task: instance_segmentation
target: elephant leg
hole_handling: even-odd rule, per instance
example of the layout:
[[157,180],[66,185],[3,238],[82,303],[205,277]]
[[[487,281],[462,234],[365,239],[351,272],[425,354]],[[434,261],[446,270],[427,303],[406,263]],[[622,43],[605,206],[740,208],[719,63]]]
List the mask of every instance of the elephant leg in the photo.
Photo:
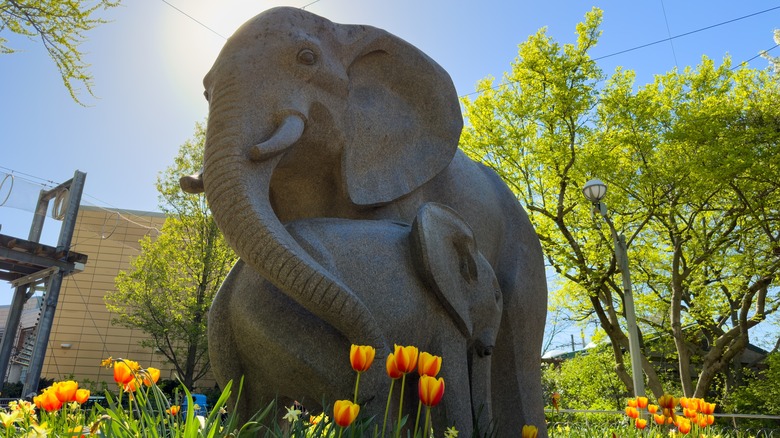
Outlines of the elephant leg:
[[[230,313],[231,301],[235,287],[236,280],[240,275],[243,264],[240,260],[233,268],[224,281],[216,295],[209,312],[208,329],[209,356],[213,374],[218,384],[223,388],[228,382],[232,381],[232,391],[229,401],[229,408],[236,406],[239,389],[244,371],[239,355],[239,350],[236,344],[233,331],[232,320]],[[244,402],[249,389],[246,384],[242,389],[242,402]],[[245,413],[239,417],[248,419],[251,414],[247,417]]]
[[491,366],[492,356],[479,357],[474,351],[469,351],[468,357],[470,389],[471,393],[473,422],[477,436],[483,436],[487,433],[491,432],[490,428],[494,426],[491,396]]
[[[459,436],[471,437],[473,429],[472,402],[469,380],[465,379],[459,379],[454,376],[469,376],[466,344],[462,340],[460,333],[455,333],[450,341],[451,345],[447,345],[442,348],[442,358],[443,358],[441,375],[445,382],[445,391],[442,401],[442,407],[432,408],[432,423],[437,436],[441,436],[446,428],[454,426],[459,432]],[[460,342],[452,342],[452,339],[460,339]]]
[[[498,433],[499,437],[517,437],[524,425],[534,425],[539,429],[539,437],[547,437],[544,413],[544,403],[541,382],[541,351],[546,314],[547,300],[546,279],[538,241],[530,248],[538,248],[538,252],[519,249],[511,261],[514,265],[498,272],[511,272],[513,277],[508,280],[499,277],[503,293],[504,312],[492,357],[493,407],[494,418],[500,426]],[[534,232],[529,224],[527,231]]]

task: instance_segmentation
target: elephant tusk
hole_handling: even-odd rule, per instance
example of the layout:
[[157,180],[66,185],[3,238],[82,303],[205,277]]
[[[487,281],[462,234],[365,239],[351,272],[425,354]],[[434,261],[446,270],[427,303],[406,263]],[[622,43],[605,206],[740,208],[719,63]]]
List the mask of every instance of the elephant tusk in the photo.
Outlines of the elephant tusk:
[[262,161],[270,158],[282,152],[291,146],[301,138],[305,127],[305,117],[298,112],[287,115],[278,128],[269,139],[252,147],[249,152],[249,156],[252,161]]
[[204,191],[203,179],[202,178],[203,173],[202,169],[194,174],[181,177],[179,181],[181,189],[186,193],[195,194],[203,193]]

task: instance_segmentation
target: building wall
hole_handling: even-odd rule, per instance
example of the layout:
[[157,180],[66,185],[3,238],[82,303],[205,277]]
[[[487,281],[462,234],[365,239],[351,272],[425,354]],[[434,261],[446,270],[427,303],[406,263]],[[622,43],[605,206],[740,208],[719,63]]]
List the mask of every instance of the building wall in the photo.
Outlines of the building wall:
[[[73,274],[65,278],[61,290],[41,376],[55,379],[72,378],[84,384],[89,382],[114,384],[112,370],[99,367],[101,360],[108,357],[136,360],[143,367],[153,366],[161,370],[161,378],[176,378],[172,365],[165,363],[165,357],[147,348],[142,348],[138,342],[146,336],[141,330],[132,330],[111,324],[112,314],[107,310],[103,297],[107,292],[115,289],[114,280],[120,271],[129,269],[131,259],[140,253],[139,240],[146,235],[156,237],[166,217],[160,213],[98,208],[81,205],[74,232],[72,250],[89,255],[88,261],[83,272]],[[197,383],[201,387],[213,386],[213,381],[208,378]]]

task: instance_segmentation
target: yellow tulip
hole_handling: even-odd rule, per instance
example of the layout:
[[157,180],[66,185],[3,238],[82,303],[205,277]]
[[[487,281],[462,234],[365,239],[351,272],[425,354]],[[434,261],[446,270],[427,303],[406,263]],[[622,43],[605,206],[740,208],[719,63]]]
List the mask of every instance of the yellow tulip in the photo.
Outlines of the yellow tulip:
[[150,386],[154,383],[157,383],[160,377],[160,373],[161,373],[159,369],[153,367],[149,367],[144,374],[143,382],[146,386]]
[[443,378],[439,377],[438,379],[432,376],[426,375],[422,375],[418,382],[418,395],[421,403],[429,407],[434,407],[440,402],[444,394],[445,386]]
[[359,345],[352,344],[350,352],[350,362],[353,369],[359,373],[368,370],[372,364],[375,356],[375,348],[371,346]]
[[427,375],[433,377],[437,376],[441,368],[442,362],[442,358],[439,356],[433,355],[427,352],[423,352],[419,354],[418,363],[418,373],[420,376]]
[[387,358],[386,363],[386,372],[388,376],[392,379],[397,379],[403,376],[403,373],[397,368],[394,357],[394,353],[390,353]]
[[521,433],[522,438],[537,438],[538,434],[538,430],[536,426],[530,425],[524,425],[522,429],[522,435]]
[[336,424],[343,428],[345,428],[352,424],[358,415],[359,414],[360,406],[348,400],[337,400],[334,404],[334,414],[333,419]]
[[74,399],[74,400],[80,404],[83,404],[89,399],[90,395],[90,391],[86,389],[78,389],[75,394]]
[[417,367],[418,356],[419,352],[418,348],[413,346],[403,346],[395,345],[394,354],[394,358],[397,369],[404,374],[411,372]]
[[114,380],[119,384],[123,386],[127,384],[134,379],[136,372],[141,369],[137,362],[128,360],[119,359],[114,362]]

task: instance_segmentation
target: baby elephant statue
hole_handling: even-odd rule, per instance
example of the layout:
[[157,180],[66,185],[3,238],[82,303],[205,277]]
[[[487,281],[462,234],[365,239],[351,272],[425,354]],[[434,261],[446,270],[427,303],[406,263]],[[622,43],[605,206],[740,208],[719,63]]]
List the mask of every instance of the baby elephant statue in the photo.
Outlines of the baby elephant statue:
[[[476,425],[483,432],[492,423],[491,396],[491,356],[502,314],[502,294],[491,266],[478,250],[471,228],[451,208],[428,202],[420,208],[412,225],[386,221],[321,218],[296,221],[287,225],[288,231],[313,258],[355,292],[383,328],[387,341],[400,345],[412,345],[443,358],[440,376],[444,378],[446,389],[441,404],[431,411],[433,427],[438,433],[453,425],[464,436],[470,436]],[[350,342],[337,330],[302,307],[240,260],[228,276],[213,302],[209,316],[209,343],[212,368],[219,384],[244,377],[244,386],[239,404],[239,416],[245,420],[275,399],[289,406],[295,399],[312,411],[340,399],[353,399],[355,375],[349,364]],[[385,358],[378,354],[375,363],[360,379],[361,416],[383,418],[390,381],[385,372]],[[417,405],[417,372],[407,375],[405,401],[410,418],[414,418]]]

